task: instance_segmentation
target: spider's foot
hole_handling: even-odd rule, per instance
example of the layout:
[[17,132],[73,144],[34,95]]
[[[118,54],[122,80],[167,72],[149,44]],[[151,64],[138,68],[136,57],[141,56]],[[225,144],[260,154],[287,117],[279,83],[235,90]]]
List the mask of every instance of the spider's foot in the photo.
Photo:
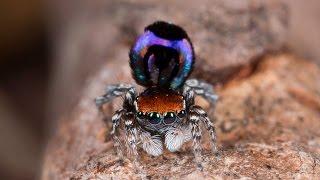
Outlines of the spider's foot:
[[197,163],[196,166],[197,166],[197,170],[202,171],[204,170],[202,169],[204,169],[202,164],[201,163]]
[[118,162],[120,166],[124,166],[125,164],[123,159],[122,158],[118,160]]
[[217,151],[212,153],[214,154],[216,160],[221,160],[221,153]]

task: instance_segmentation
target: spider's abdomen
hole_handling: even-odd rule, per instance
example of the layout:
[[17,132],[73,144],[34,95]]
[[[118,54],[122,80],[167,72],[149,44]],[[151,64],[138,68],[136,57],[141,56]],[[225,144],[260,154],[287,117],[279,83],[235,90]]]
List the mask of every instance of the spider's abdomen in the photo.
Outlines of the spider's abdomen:
[[130,64],[133,76],[137,83],[143,86],[148,87],[155,86],[163,88],[167,88],[175,90],[181,87],[191,72],[194,62],[194,52],[191,41],[185,31],[181,27],[160,21],[147,26],[144,33],[139,37],[133,46],[130,51]]

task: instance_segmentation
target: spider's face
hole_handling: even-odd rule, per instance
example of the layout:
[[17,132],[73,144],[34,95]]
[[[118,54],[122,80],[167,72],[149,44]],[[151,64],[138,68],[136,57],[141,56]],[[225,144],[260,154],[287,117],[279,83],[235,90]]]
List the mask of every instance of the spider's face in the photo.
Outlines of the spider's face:
[[165,127],[172,126],[180,122],[184,118],[185,114],[185,101],[183,96],[174,91],[165,89],[161,89],[154,87],[155,88],[150,88],[145,91],[138,96],[136,100],[136,107],[138,122],[145,126],[156,130],[160,130]]

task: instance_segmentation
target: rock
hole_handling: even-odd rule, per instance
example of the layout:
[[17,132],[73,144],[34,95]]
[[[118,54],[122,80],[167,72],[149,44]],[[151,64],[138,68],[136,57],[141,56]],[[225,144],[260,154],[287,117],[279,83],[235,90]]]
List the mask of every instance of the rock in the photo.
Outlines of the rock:
[[[180,152],[176,153],[165,152],[161,157],[151,157],[144,152],[140,150],[141,162],[146,172],[147,178],[154,179],[172,178],[177,179],[191,179],[200,178],[204,179],[235,178],[273,179],[277,178],[292,179],[320,179],[320,84],[319,78],[320,68],[312,63],[287,54],[265,56],[253,67],[247,66],[239,71],[239,76],[235,75],[225,84],[217,89],[220,98],[217,104],[215,113],[208,109],[210,117],[217,117],[216,126],[221,156],[218,160],[210,153],[208,140],[206,135],[203,141],[204,149],[203,158],[204,169],[201,173],[196,169],[190,145],[186,144]],[[115,153],[110,139],[104,142],[103,132],[109,132],[110,128],[105,126],[94,105],[93,98],[103,93],[103,89],[106,84],[130,81],[130,72],[127,66],[121,66],[122,61],[113,61],[106,64],[104,68],[89,80],[81,98],[79,102],[69,114],[60,119],[57,130],[48,145],[45,155],[42,175],[42,179],[109,179],[113,178],[128,179],[139,179],[141,174],[135,173],[132,162],[127,159],[121,163]],[[117,101],[104,107],[107,117],[105,121],[110,124],[110,115],[121,105]],[[242,72],[250,72],[244,76]],[[207,105],[200,101],[200,105]],[[113,77],[118,77],[116,81]]]

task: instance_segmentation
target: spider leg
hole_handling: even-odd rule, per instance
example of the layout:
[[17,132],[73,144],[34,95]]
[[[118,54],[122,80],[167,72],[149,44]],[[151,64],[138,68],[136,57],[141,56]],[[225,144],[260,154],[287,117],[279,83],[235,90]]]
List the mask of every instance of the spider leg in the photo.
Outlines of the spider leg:
[[193,150],[195,158],[195,162],[196,162],[198,168],[202,171],[203,167],[201,163],[202,161],[202,157],[201,150],[202,152],[201,142],[201,130],[199,122],[200,120],[200,116],[195,111],[191,110],[190,109],[188,116],[189,122],[190,122],[192,138],[193,142]]
[[201,161],[202,161],[201,150],[201,146],[200,142],[201,138],[200,119],[205,124],[210,134],[212,143],[212,149],[214,153],[217,153],[216,140],[216,134],[215,129],[213,124],[208,117],[205,111],[199,106],[194,105],[194,95],[195,91],[194,88],[188,87],[190,86],[185,86],[183,93],[186,100],[186,108],[188,113],[187,117],[191,127],[191,131],[193,142],[193,149],[195,157],[195,160],[197,164],[198,168],[202,169]]
[[139,160],[139,156],[137,147],[138,135],[137,128],[135,127],[134,120],[135,117],[133,113],[132,112],[128,112],[124,114],[125,126],[126,137],[128,145],[128,150],[129,154],[133,157],[133,163],[135,168],[137,172],[139,172],[143,171],[143,170],[138,160]]
[[134,114],[135,111],[134,102],[136,95],[135,89],[130,85],[118,84],[120,85],[114,85],[108,86],[106,90],[106,94],[100,97],[96,98],[96,104],[99,108],[100,107],[105,103],[109,101],[118,96],[125,94],[124,100],[123,103],[122,108],[116,111],[112,117],[112,129],[110,134],[112,135],[114,143],[114,147],[116,148],[116,151],[121,160],[122,158],[123,160],[123,154],[121,146],[121,141],[119,137],[119,132],[121,120],[122,119],[126,118],[126,114]]
[[[117,154],[120,159],[123,160],[123,153],[121,147],[121,142],[119,138],[119,127],[121,119],[124,114],[125,110],[124,109],[120,109],[116,111],[112,117],[112,129],[111,133],[110,133],[113,138],[114,144],[114,146],[116,149]],[[107,137],[106,138],[107,140]]]
[[195,102],[194,101],[194,93],[193,89],[188,87],[184,87],[183,92],[183,96],[185,97],[186,107],[188,111],[188,107],[189,108],[193,106]]
[[95,103],[98,108],[101,109],[101,108],[105,103],[109,102],[115,98],[116,97],[121,96],[125,94],[130,90],[135,92],[135,88],[132,85],[128,84],[118,84],[116,85],[110,85],[106,87],[105,94],[96,98],[95,99]]
[[134,119],[133,121],[134,115],[132,113],[128,112],[125,116],[125,127],[126,135],[129,147],[129,152],[133,154],[131,155],[134,155],[134,160],[137,160],[138,155],[137,146],[137,130],[134,126]]
[[218,97],[215,93],[213,89],[212,85],[209,84],[205,82],[195,79],[190,79],[185,82],[184,91],[189,91],[190,89],[194,91],[196,94],[201,96],[207,100],[212,104],[215,105],[216,101],[217,101]]
[[218,150],[216,144],[216,133],[214,124],[211,121],[207,114],[202,107],[195,105],[191,107],[192,111],[196,112],[201,118],[202,121],[205,125],[209,133],[211,138],[212,152],[218,155]]

